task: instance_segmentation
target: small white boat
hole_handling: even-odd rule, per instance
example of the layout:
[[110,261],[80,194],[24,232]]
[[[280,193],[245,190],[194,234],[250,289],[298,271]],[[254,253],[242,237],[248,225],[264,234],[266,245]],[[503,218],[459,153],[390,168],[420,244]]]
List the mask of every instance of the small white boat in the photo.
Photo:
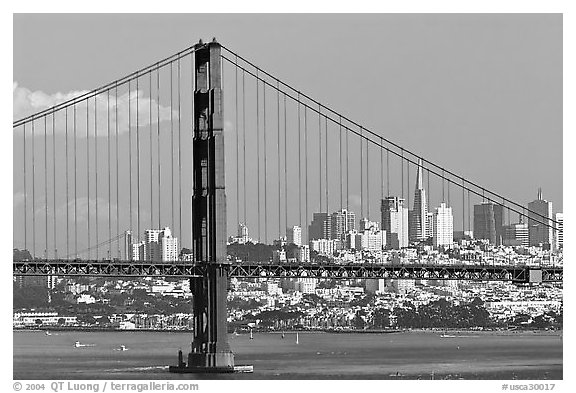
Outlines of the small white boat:
[[45,335],[47,336],[51,336],[52,335],[50,331],[45,331]]
[[297,331],[296,334],[296,344],[299,344],[299,336]]
[[76,348],[85,347],[93,347],[96,345],[94,344],[81,344],[80,341],[76,341],[74,344],[75,349]]
[[116,351],[125,351],[130,350],[124,345],[120,345],[120,347],[118,348],[113,349]]

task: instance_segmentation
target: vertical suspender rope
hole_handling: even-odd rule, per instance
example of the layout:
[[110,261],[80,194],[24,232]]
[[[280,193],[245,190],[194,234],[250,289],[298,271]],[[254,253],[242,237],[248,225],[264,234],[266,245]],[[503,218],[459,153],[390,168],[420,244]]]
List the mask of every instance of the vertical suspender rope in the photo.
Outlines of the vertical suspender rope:
[[462,185],[462,228],[463,234],[464,236],[465,226],[465,181],[463,177],[461,177]]
[[288,213],[287,196],[288,182],[287,178],[288,174],[287,167],[287,121],[286,98],[286,94],[284,94],[283,99],[284,124],[284,198],[285,222],[286,230],[288,227]]
[[77,158],[78,154],[77,147],[77,142],[76,111],[76,105],[74,105],[73,110],[73,119],[74,141],[74,223],[75,245],[75,258],[79,257],[78,256],[78,245],[77,243],[78,239],[77,216]]
[[281,213],[281,166],[280,143],[280,96],[279,83],[277,80],[277,160],[277,164],[278,198],[278,238],[280,239],[282,236]]
[[162,212],[161,203],[161,188],[162,190],[161,181],[161,164],[160,131],[160,71],[160,67],[157,67],[157,98],[156,102],[157,110],[157,164],[158,186],[158,228],[162,228],[161,216]]
[[91,259],[91,250],[90,243],[91,245],[90,232],[90,179],[89,162],[90,164],[89,155],[89,108],[89,100],[87,97],[86,102],[86,113],[87,117],[86,122],[86,138],[87,144],[86,142],[87,158],[87,211],[88,209],[87,216],[87,233],[88,255],[88,259]]
[[54,235],[54,258],[56,259],[58,258],[57,247],[57,233],[56,210],[56,141],[55,143],[56,137],[56,129],[55,125],[56,121],[55,120],[56,112],[53,112],[52,117],[52,142],[53,144],[52,149],[53,158],[52,156],[53,170],[53,180],[54,178],[53,187],[53,223],[54,229],[53,227],[54,232],[53,237]]
[[45,192],[44,196],[45,212],[45,247],[44,258],[47,259],[48,257],[48,192],[47,185],[48,181],[47,170],[47,114],[44,118],[44,186]]
[[263,169],[264,179],[264,236],[265,244],[268,244],[267,240],[268,240],[267,224],[268,220],[267,213],[267,154],[266,131],[266,84],[263,80],[263,136],[264,158],[264,165]]
[[150,184],[150,228],[154,228],[153,220],[154,216],[153,212],[154,208],[153,199],[153,135],[152,137],[153,132],[152,105],[152,95],[153,91],[152,86],[152,70],[150,70],[149,75],[149,138],[149,156],[150,164],[149,168]]
[[98,141],[98,137],[97,120],[98,116],[97,105],[97,94],[94,98],[94,130],[95,160],[95,209],[96,243],[96,260],[100,259],[99,258],[99,229],[98,202]]
[[401,149],[401,198],[404,199],[404,151],[405,150]]
[[325,183],[326,205],[326,212],[328,213],[330,212],[329,207],[329,191],[328,170],[329,161],[328,158],[328,120],[325,116],[325,178]]
[[[179,228],[178,237],[183,240],[182,231],[182,179],[181,148],[182,144],[181,137],[181,78],[181,72],[180,57],[178,57],[177,63],[178,75],[177,73],[178,89],[177,87],[178,93],[178,185],[179,211],[178,220],[179,224]],[[179,252],[177,249],[177,255]]]
[[[141,236],[141,221],[140,198],[140,142],[139,113],[139,97],[140,93],[139,88],[139,76],[137,73],[136,82],[136,151],[137,159],[136,163],[137,181],[137,228],[138,236]],[[145,259],[150,260],[151,255],[145,255]],[[144,259],[140,255],[140,260]]]
[[260,207],[260,143],[259,120],[259,88],[258,69],[256,69],[256,134],[257,160],[257,214],[257,220],[258,242],[261,243],[261,237],[260,224],[261,220]]
[[174,109],[173,100],[173,62],[170,62],[170,112],[171,110],[170,119],[171,124],[170,127],[170,144],[171,146],[170,150],[171,170],[171,222],[170,224],[173,230],[175,229],[174,200],[174,130],[173,107]]
[[[344,209],[343,208],[343,183],[342,179],[343,175],[342,164],[342,155],[343,157],[342,148],[342,132],[341,117],[339,117],[339,161],[339,170],[340,192],[340,210]],[[346,229],[347,227],[347,223],[345,227]]]
[[[346,128],[346,141],[345,139],[346,145],[346,207],[348,212],[350,211],[349,200],[349,130],[347,126]],[[340,125],[341,123],[341,116],[340,118]]]
[[243,132],[242,136],[243,140],[243,166],[242,164],[243,172],[243,217],[244,225],[247,225],[246,198],[246,125],[245,106],[246,102],[245,95],[245,72],[246,71],[242,70],[242,128]]
[[[132,153],[132,138],[131,115],[131,86],[129,80],[128,87],[128,123],[129,145],[128,151],[129,159],[129,170],[128,174],[129,192],[129,229],[132,233],[133,229],[132,210],[132,161],[131,157]],[[128,255],[132,254],[128,251]],[[139,234],[137,234],[138,239]],[[128,245],[129,247],[132,245]]]
[[[116,82],[115,89],[115,132],[116,136],[115,140],[116,146],[115,152],[116,164],[116,233],[117,237],[120,237],[120,217],[119,184],[119,135],[118,112],[118,88]],[[120,241],[118,243],[118,253],[117,255],[119,259],[121,258]]]
[[387,195],[389,198],[390,194],[390,176],[389,171],[390,167],[389,158],[389,151],[390,150],[386,149],[386,160],[387,162],[386,167],[387,185]]
[[302,225],[302,210],[301,179],[301,124],[300,105],[301,107],[300,100],[300,94],[298,91],[298,100],[297,102],[298,106],[297,110],[298,120],[298,197],[299,215],[299,219],[298,221],[300,225],[302,230],[304,229],[304,225]]
[[24,202],[24,250],[28,251],[27,242],[27,201],[26,168],[26,122],[23,125],[23,180]]
[[238,116],[238,78],[237,55],[235,58],[235,65],[234,69],[235,73],[235,119],[236,153],[236,212],[237,224],[241,223],[240,218],[240,210],[239,203],[240,205],[239,186],[239,178],[240,180],[239,171],[239,139]]
[[32,219],[33,223],[32,240],[32,246],[33,252],[32,257],[36,260],[36,240],[35,236],[36,232],[35,222],[36,212],[35,205],[36,207],[35,198],[35,140],[35,120],[32,120]]
[[321,107],[319,103],[318,108],[318,128],[319,146],[318,144],[319,172],[318,182],[319,188],[319,211],[323,213],[322,204],[322,171],[322,142],[321,119]]
[[370,219],[370,186],[369,167],[370,169],[369,160],[369,140],[366,140],[366,184],[367,188],[366,192],[367,198],[366,196],[367,214],[367,218]]
[[[111,218],[111,157],[110,150],[111,152],[110,135],[110,90],[107,90],[107,150],[108,182],[108,239],[112,239]],[[112,256],[112,241],[109,245],[108,258],[106,258],[111,260]]]
[[[308,150],[308,140],[307,117],[307,111],[308,107],[306,105],[304,108],[304,136],[305,142],[304,146],[305,154],[304,152],[305,165],[304,163],[305,171],[305,224],[308,229],[309,222],[308,217],[309,210],[308,212],[308,154],[307,156]],[[310,240],[309,238],[310,236],[307,229],[307,239]]]
[[363,171],[364,167],[363,152],[363,129],[364,128],[360,127],[360,136],[359,140],[360,148],[360,193],[361,199],[360,197],[361,209],[361,217],[359,218],[363,219],[364,217],[364,186]]
[[69,176],[68,153],[68,107],[66,107],[65,112],[65,156],[66,166],[65,171],[66,193],[66,258],[68,258],[70,254],[69,243]]
[[[380,153],[380,188],[381,194],[380,196],[381,202],[384,198],[384,150],[381,146]],[[380,137],[380,144],[382,147],[383,143],[382,137]]]

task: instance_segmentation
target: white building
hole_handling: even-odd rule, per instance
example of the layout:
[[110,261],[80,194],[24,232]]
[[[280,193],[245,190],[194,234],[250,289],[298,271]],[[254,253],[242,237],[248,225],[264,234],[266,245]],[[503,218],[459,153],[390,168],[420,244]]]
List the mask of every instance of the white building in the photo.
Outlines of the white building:
[[169,226],[162,229],[155,229],[145,230],[144,239],[142,242],[132,244],[131,259],[134,260],[155,262],[166,261],[174,261],[178,260],[178,239],[172,236]]
[[332,239],[317,239],[315,240],[311,240],[310,243],[310,248],[315,251],[322,255],[331,255],[334,253],[335,249],[335,241]]
[[435,209],[433,221],[433,244],[435,247],[444,246],[452,246],[453,242],[453,219],[452,210],[449,206],[448,208],[445,203],[441,203],[439,207]]
[[290,245],[290,243],[300,246],[302,245],[302,231],[300,226],[294,226],[291,228],[287,228],[287,241]]
[[310,249],[308,245],[303,245],[298,248],[298,249],[296,253],[296,258],[298,262],[303,263],[309,263],[310,261]]
[[556,213],[555,216],[555,220],[557,223],[556,227],[555,234],[556,245],[557,249],[563,248],[563,213]]

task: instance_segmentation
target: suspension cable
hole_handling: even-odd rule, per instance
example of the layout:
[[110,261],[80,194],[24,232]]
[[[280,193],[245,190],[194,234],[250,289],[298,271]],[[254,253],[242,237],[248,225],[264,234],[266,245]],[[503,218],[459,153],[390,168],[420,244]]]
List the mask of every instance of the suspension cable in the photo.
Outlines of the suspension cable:
[[[317,105],[318,101],[313,99],[305,94],[300,92],[273,76],[260,69],[258,70],[273,79],[279,81],[282,85],[295,92],[299,92],[302,96]],[[422,159],[423,162],[439,169],[444,169],[450,176],[461,177],[445,169],[423,158]],[[251,66],[257,67],[239,55],[222,46],[226,50],[239,58]],[[385,142],[399,149],[404,150],[403,148],[387,139],[383,138]],[[328,111],[337,116],[341,116],[340,114],[329,108],[323,105],[321,105],[324,110]],[[342,116],[347,121],[354,126],[361,127],[359,124],[346,117]],[[507,202],[520,208],[523,207],[519,204],[514,202],[506,198],[504,198]],[[317,112],[311,105],[301,102],[304,107],[310,109],[314,112]],[[370,142],[383,148],[385,147],[378,144],[379,143],[367,137],[365,139]],[[380,138],[380,135],[375,133],[372,131],[365,129],[370,135]],[[534,212],[534,214],[552,222],[555,223],[554,219],[553,221],[544,216]],[[473,182],[468,181],[468,184],[475,187],[480,188],[480,186]],[[254,74],[238,64],[238,67],[245,70],[250,75],[254,76]],[[502,198],[499,194],[489,191],[489,193],[498,198]],[[232,62],[225,55],[220,56],[227,61]],[[358,135],[358,132],[348,127],[348,130]],[[268,82],[261,79],[263,83],[267,84],[272,87],[275,87]],[[295,100],[295,97],[289,94],[286,95]],[[392,150],[393,154],[400,156],[400,154]],[[448,181],[454,183],[456,182],[450,179],[445,179]],[[329,117],[332,122],[337,122],[333,118]],[[477,191],[471,190],[475,194],[480,195]],[[488,199],[496,203],[499,203],[490,198],[486,197]],[[438,172],[434,171],[431,172],[438,176]],[[411,161],[409,161],[413,164],[417,164]],[[413,156],[415,154],[410,152]]]
[[[95,212],[96,242],[98,245],[99,239],[99,230],[98,201],[98,148],[98,140],[97,117],[98,119],[97,102],[98,96],[94,96],[94,129],[95,161]],[[100,259],[99,258],[99,251],[100,250],[96,249],[96,260]]]

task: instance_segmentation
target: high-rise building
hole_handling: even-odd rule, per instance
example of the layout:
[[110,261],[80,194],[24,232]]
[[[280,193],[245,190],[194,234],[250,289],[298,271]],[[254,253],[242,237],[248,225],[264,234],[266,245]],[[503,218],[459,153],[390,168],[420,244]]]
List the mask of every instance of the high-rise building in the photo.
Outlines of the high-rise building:
[[300,226],[294,226],[292,227],[287,229],[287,243],[292,244],[296,244],[294,245],[301,246],[302,244],[302,231]]
[[[553,228],[552,221],[547,221],[553,219],[552,210],[552,203],[542,199],[542,191],[539,187],[538,194],[538,199],[528,203],[528,217],[529,239],[531,246],[539,246],[539,245],[552,247],[554,245]],[[545,222],[549,225],[544,225]]]
[[159,242],[161,253],[161,261],[177,261],[179,256],[178,249],[178,239],[172,236],[170,229],[167,227],[163,229],[159,235]]
[[314,213],[312,222],[309,226],[309,230],[308,235],[309,240],[322,239],[331,239],[331,219],[329,213]]
[[409,240],[412,242],[417,242],[425,240],[428,238],[427,224],[428,214],[428,209],[426,197],[426,192],[423,187],[422,168],[422,161],[420,158],[418,165],[415,193],[414,194],[414,202],[413,209],[409,213]]
[[125,260],[133,260],[132,249],[133,239],[131,231],[127,230],[128,231],[125,231],[124,241],[125,253]]
[[302,263],[306,263],[310,262],[310,249],[308,245],[301,245],[295,252],[295,256],[298,262]]
[[[132,243],[130,246],[130,250],[131,260],[135,260],[155,262],[166,261],[174,261],[178,260],[178,239],[172,236],[169,226],[162,229],[151,229],[145,231],[144,240],[138,243]],[[128,235],[129,231],[127,231],[127,239],[132,234]]]
[[433,244],[435,247],[444,246],[452,246],[453,240],[453,220],[452,209],[451,207],[447,207],[445,203],[441,203],[439,207],[435,209],[433,221]]
[[343,243],[346,239],[346,234],[350,231],[356,229],[355,222],[355,213],[347,210],[348,209],[342,209],[331,214],[331,238],[339,240]]
[[556,245],[557,249],[563,248],[563,213],[556,213],[555,216],[555,220],[557,223],[556,227],[555,234]]
[[386,247],[388,248],[397,249],[408,246],[408,209],[404,207],[404,198],[392,197],[389,196],[383,199],[381,203],[381,227],[386,233]]
[[479,205],[474,205],[474,224],[473,233],[475,239],[487,239],[492,245],[501,245],[502,243],[504,218],[503,210],[503,206],[490,202],[486,202]]
[[503,245],[508,246],[521,246],[525,247],[529,246],[529,239],[528,224],[521,222],[512,224],[503,227]]

